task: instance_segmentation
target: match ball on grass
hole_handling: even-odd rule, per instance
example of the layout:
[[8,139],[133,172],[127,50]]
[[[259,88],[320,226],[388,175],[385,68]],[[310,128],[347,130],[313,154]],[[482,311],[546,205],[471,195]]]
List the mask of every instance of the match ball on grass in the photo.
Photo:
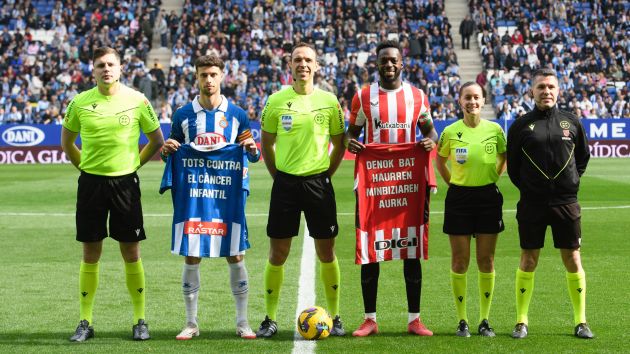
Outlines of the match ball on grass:
[[313,306],[302,311],[298,317],[297,322],[297,330],[302,337],[308,340],[314,340],[323,339],[329,336],[331,330],[333,325],[331,317],[326,310],[321,307]]

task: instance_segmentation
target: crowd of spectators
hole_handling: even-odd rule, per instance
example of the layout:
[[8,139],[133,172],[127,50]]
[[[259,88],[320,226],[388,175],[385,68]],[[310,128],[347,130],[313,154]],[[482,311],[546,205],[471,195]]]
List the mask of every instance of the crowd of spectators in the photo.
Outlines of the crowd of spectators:
[[[347,114],[353,94],[361,87],[377,79],[374,50],[378,41],[393,37],[400,40],[405,56],[405,79],[430,93],[436,119],[456,118],[455,100],[459,84],[457,59],[452,45],[451,26],[443,12],[443,0],[400,1],[330,0],[321,1],[281,0],[254,1],[250,0],[185,0],[181,16],[174,11],[169,14],[159,10],[160,1],[121,1],[100,0],[78,4],[73,1],[38,0],[21,2],[0,0],[0,16],[2,56],[0,60],[0,74],[3,78],[0,121],[39,123],[60,122],[67,102],[79,92],[95,84],[90,76],[92,49],[102,45],[114,46],[124,57],[124,69],[121,81],[140,90],[152,100],[162,121],[168,122],[173,111],[196,95],[193,63],[198,56],[212,53],[221,57],[227,64],[222,92],[246,109],[251,119],[257,119],[268,95],[291,82],[287,56],[292,45],[299,41],[312,41],[317,47],[321,60],[321,69],[316,79],[317,86],[337,94]],[[159,36],[159,44],[173,50],[169,67],[164,74],[159,63],[146,63],[147,55],[153,41],[153,36]],[[48,41],[32,34],[41,30],[53,31],[54,39]],[[22,116],[10,115],[12,111],[22,112]]]
[[[459,67],[451,36],[451,25],[444,12],[443,0],[390,0],[377,2],[365,0],[184,0],[181,14],[160,10],[160,0],[100,0],[80,2],[65,0],[0,0],[0,123],[14,122],[59,124],[68,102],[78,93],[93,86],[91,55],[95,48],[105,45],[114,47],[124,56],[122,82],[143,92],[152,102],[162,122],[169,122],[173,111],[196,96],[193,61],[200,55],[215,54],[227,62],[222,92],[244,108],[251,119],[257,119],[269,94],[292,82],[287,60],[291,46],[299,40],[316,44],[322,67],[315,79],[316,85],[337,95],[347,117],[352,97],[358,89],[378,79],[374,49],[379,40],[397,38],[403,48],[405,70],[402,78],[428,92],[434,119],[452,119],[462,115],[455,100],[460,86]],[[627,1],[594,0],[589,3],[570,2],[470,0],[470,11],[476,24],[486,70],[477,77],[478,81],[489,86],[499,118],[515,118],[533,107],[532,98],[527,94],[530,72],[539,66],[552,66],[560,73],[563,93],[559,105],[584,117],[630,117],[626,83],[630,81]],[[153,43],[171,50],[170,66],[164,70],[158,61],[146,62]]]
[[96,85],[91,75],[92,69],[91,57],[94,49],[101,46],[115,47],[125,58],[126,65],[121,81],[130,85],[139,83],[140,70],[126,70],[131,63],[144,61],[151,46],[150,33],[159,16],[160,1],[125,0],[121,1],[101,0],[81,2],[73,1],[35,0],[16,1],[12,0],[0,0],[0,122],[60,124],[68,102],[78,93]]
[[[251,119],[257,119],[268,95],[290,83],[291,77],[288,65],[288,55],[292,44],[301,41],[314,42],[321,60],[321,68],[315,80],[318,86],[337,95],[347,114],[353,96],[359,88],[377,79],[374,50],[378,41],[393,37],[400,40],[405,58],[405,79],[427,91],[433,91],[432,101],[438,119],[456,116],[453,91],[457,91],[459,83],[457,59],[453,50],[450,25],[443,11],[443,1],[426,0],[422,1],[301,1],[218,1],[186,0],[181,17],[171,21],[171,38],[175,38],[167,88],[168,102],[175,108],[196,93],[191,74],[196,56],[213,53],[228,63],[222,91],[247,110]],[[449,109],[437,109],[440,105]]]
[[559,74],[561,94],[557,102],[561,109],[568,110],[582,118],[613,118],[630,117],[630,105],[628,98],[630,79],[630,3],[626,1],[603,0],[579,1],[519,1],[471,0],[470,11],[477,25],[479,42],[485,70],[476,81],[489,84],[498,118],[515,119],[535,107],[531,96],[527,93],[532,71],[541,67],[551,67]]

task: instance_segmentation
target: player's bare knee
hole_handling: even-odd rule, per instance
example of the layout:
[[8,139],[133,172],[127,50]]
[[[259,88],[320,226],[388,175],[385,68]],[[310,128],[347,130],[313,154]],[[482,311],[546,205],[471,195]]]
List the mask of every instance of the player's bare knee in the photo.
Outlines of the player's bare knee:
[[537,259],[532,257],[521,257],[520,265],[520,269],[525,272],[532,272],[536,269],[537,265]]
[[122,257],[126,263],[133,263],[137,262],[140,258],[140,247],[138,242],[120,242],[119,245]]
[[329,250],[331,251],[321,252],[323,251],[318,252],[318,257],[321,263],[330,263],[334,261],[335,259],[335,255],[333,250]]
[[463,274],[467,272],[469,264],[469,259],[465,257],[457,257],[459,258],[454,258],[452,259],[451,270],[455,273],[459,274]]
[[102,241],[97,242],[83,242],[83,263],[93,264],[99,262],[102,251]]
[[233,256],[230,256],[226,257],[226,261],[231,264],[237,263],[241,262],[244,258],[244,256],[242,255],[237,255]]
[[269,261],[272,265],[276,266],[280,266],[284,264],[285,263],[289,253],[290,249],[280,248],[274,248],[270,249],[269,257]]
[[574,273],[582,271],[581,258],[579,249],[561,249],[561,256],[566,269],[569,273]]
[[486,256],[479,256],[477,259],[477,263],[479,271],[485,273],[491,273],[494,269],[494,257],[493,255],[490,255]]
[[185,264],[190,265],[195,265],[200,263],[201,262],[201,258],[200,257],[186,256],[185,259]]

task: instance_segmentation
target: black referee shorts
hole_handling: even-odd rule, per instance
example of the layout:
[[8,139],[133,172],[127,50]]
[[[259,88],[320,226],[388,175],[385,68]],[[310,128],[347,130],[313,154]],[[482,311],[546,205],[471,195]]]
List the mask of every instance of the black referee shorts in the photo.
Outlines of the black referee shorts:
[[296,176],[278,171],[274,179],[271,196],[267,229],[267,233],[270,238],[284,239],[296,236],[299,231],[301,213],[303,210],[310,235],[316,239],[328,239],[336,237],[338,233],[338,228],[335,195],[331,180],[327,173],[322,173],[310,176]]
[[129,175],[113,177],[94,175],[82,171],[78,181],[76,213],[76,225],[77,231],[76,240],[83,242],[94,242],[102,240],[108,236],[107,223],[109,214],[109,236],[120,242],[137,242],[146,238],[143,226],[143,220],[139,179],[135,172]]
[[520,244],[522,249],[539,249],[544,247],[544,243],[547,226],[551,226],[554,244],[554,247],[560,249],[578,249],[581,244],[581,208],[578,202],[562,205],[557,205],[553,206],[534,204],[519,201],[517,205],[517,215]]
[[448,189],[445,201],[445,210],[443,232],[450,235],[497,234],[504,230],[504,224],[502,218],[502,214],[503,196],[495,184],[490,184],[485,186],[473,187],[467,187],[451,184]]

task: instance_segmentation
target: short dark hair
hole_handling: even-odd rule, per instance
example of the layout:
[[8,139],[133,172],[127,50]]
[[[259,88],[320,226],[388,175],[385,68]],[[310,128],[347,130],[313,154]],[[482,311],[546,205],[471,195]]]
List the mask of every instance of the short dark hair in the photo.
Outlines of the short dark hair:
[[486,92],[485,88],[476,82],[470,81],[468,81],[461,86],[459,90],[459,96],[461,97],[463,90],[468,87],[475,85],[479,86],[482,92],[482,96],[485,100],[486,96]]
[[116,49],[110,47],[104,46],[105,47],[100,47],[94,50],[93,55],[93,62],[94,62],[98,59],[108,54],[114,54],[120,63],[121,59],[120,55]]
[[291,49],[291,53],[290,57],[292,58],[293,52],[298,48],[302,47],[306,47],[312,49],[315,54],[317,55],[317,51],[315,46],[313,44],[305,42],[297,42]]
[[376,50],[376,54],[378,57],[379,52],[384,49],[391,48],[397,49],[401,54],[402,56],[402,50],[398,41],[394,40],[384,40],[377,45]]
[[532,78],[532,82],[535,82],[537,77],[540,76],[546,77],[547,76],[552,76],[556,78],[557,79],[558,78],[557,74],[555,70],[550,68],[540,68],[533,73]]
[[194,63],[195,69],[196,70],[197,70],[202,67],[210,67],[214,66],[218,67],[222,72],[225,68],[225,64],[223,60],[215,55],[205,55],[197,58]]

